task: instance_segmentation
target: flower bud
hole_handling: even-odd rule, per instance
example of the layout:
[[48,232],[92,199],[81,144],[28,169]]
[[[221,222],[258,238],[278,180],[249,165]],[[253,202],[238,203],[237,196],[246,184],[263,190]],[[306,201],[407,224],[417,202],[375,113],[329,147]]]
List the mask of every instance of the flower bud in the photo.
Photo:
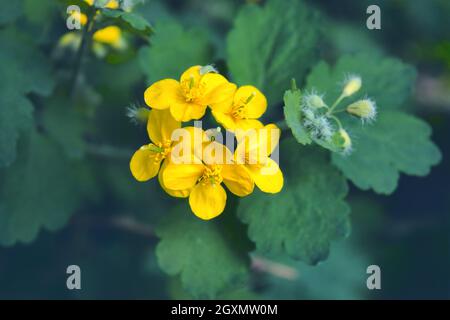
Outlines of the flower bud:
[[200,75],[203,75],[209,73],[218,73],[218,70],[212,65],[204,65],[206,66],[202,66],[199,71]]
[[128,106],[126,114],[131,120],[133,122],[137,124],[140,123],[147,123],[149,115],[150,110],[148,108],[140,107],[135,106],[137,105],[133,105],[129,107]]
[[376,106],[374,102],[372,100],[368,99],[362,99],[364,100],[359,100],[349,105],[346,110],[349,113],[359,117],[363,120],[373,120],[376,116]]
[[352,148],[352,143],[351,139],[346,130],[345,130],[341,128],[335,134],[333,138],[334,141],[337,146],[341,149],[344,154],[349,154]]
[[325,107],[325,103],[324,102],[320,96],[315,94],[310,95],[306,96],[306,104],[311,108],[319,109],[320,108]]
[[344,86],[343,93],[341,94],[345,97],[351,96],[352,95],[358,91],[361,87],[362,83],[361,77],[357,76],[354,75],[349,77]]

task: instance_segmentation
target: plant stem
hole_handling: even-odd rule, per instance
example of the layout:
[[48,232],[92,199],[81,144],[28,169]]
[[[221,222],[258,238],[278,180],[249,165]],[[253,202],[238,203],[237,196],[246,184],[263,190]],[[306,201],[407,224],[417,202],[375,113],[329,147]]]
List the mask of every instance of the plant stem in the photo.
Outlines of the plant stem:
[[345,97],[342,93],[336,100],[333,104],[328,110],[326,114],[327,115],[329,116],[330,115],[334,112],[333,111],[336,107]]
[[339,129],[342,129],[342,125],[340,121],[336,116],[330,115],[328,117],[334,120],[338,125]]
[[88,22],[83,31],[82,38],[81,42],[76,55],[74,67],[72,76],[71,81],[70,97],[73,97],[76,88],[77,82],[81,69],[86,49],[87,48],[92,36],[96,10],[92,10],[88,15]]

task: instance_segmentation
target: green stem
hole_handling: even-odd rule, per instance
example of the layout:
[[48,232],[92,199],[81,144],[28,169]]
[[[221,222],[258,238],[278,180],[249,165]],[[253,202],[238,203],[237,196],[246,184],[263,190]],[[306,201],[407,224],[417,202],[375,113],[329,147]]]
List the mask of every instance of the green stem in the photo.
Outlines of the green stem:
[[342,93],[336,100],[333,104],[328,110],[326,114],[327,115],[329,116],[330,115],[334,112],[333,111],[336,107],[345,97]]
[[76,55],[74,67],[72,77],[70,82],[71,84],[70,95],[72,98],[76,88],[78,78],[81,71],[82,64],[86,49],[87,48],[92,36],[96,10],[92,10],[88,15],[88,22],[83,30],[82,39]]
[[338,125],[339,129],[342,129],[342,125],[340,121],[337,117],[332,115],[328,115],[329,118],[334,120]]

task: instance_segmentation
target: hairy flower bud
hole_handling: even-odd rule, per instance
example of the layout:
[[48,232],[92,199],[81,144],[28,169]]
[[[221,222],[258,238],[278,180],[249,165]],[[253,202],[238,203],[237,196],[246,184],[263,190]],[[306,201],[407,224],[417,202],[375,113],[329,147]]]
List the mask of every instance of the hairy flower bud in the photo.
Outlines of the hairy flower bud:
[[128,118],[129,117],[132,122],[137,124],[140,123],[147,123],[147,122],[149,115],[150,110],[148,109],[149,108],[139,107],[135,105],[132,105],[128,107],[127,108],[126,114]]
[[311,108],[318,109],[326,106],[324,102],[320,96],[315,94],[312,94],[305,97],[305,98],[307,106]]
[[362,83],[362,81],[360,77],[355,75],[351,75],[353,76],[349,76],[345,83],[344,88],[342,94],[345,97],[351,96],[352,95],[358,91],[361,87]]
[[352,148],[352,142],[350,137],[346,130],[345,130],[341,128],[335,134],[333,138],[333,141],[334,139],[336,145],[342,150],[342,153],[347,154],[351,152]]
[[372,100],[368,99],[362,99],[364,100],[359,100],[351,104],[346,108],[347,112],[354,115],[359,117],[363,120],[369,120],[367,121],[373,120],[376,116],[377,111],[376,110],[376,106],[374,102]]

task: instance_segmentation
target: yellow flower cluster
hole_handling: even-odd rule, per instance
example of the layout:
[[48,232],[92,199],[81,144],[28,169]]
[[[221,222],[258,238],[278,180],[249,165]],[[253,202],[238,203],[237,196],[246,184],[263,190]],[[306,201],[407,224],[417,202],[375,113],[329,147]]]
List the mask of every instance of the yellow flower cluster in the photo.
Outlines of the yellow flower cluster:
[[[120,28],[116,26],[108,26],[95,31],[92,37],[93,41],[92,45],[92,49],[98,57],[102,57],[106,55],[107,51],[107,45],[117,50],[122,50],[126,48],[126,43]],[[67,47],[76,50],[80,45],[82,38],[80,33],[72,31],[65,34],[59,39],[59,47]],[[81,26],[86,27],[88,20],[86,14],[78,12],[74,12],[70,15],[70,19],[74,19],[79,22]],[[112,9],[119,9],[119,4],[118,0],[110,0],[106,3],[105,8]],[[93,6],[94,4],[94,0],[84,0],[88,5]]]
[[[223,185],[232,193],[240,197],[246,196],[253,192],[255,184],[262,192],[277,193],[283,188],[283,175],[276,161],[270,157],[279,143],[280,131],[274,124],[264,125],[258,120],[267,108],[266,97],[254,86],[243,86],[239,88],[217,72],[210,66],[194,66],[187,69],[181,76],[180,80],[168,79],[161,80],[151,85],[144,93],[145,102],[150,108],[147,126],[150,143],[143,146],[134,153],[130,162],[130,168],[133,175],[138,181],[146,181],[158,175],[161,187],[171,196],[189,199],[190,208],[196,216],[207,221],[221,214],[225,208],[227,195]],[[234,153],[208,132],[196,126],[181,127],[182,122],[203,118],[208,107],[217,121],[230,131],[234,132],[237,142]]]

